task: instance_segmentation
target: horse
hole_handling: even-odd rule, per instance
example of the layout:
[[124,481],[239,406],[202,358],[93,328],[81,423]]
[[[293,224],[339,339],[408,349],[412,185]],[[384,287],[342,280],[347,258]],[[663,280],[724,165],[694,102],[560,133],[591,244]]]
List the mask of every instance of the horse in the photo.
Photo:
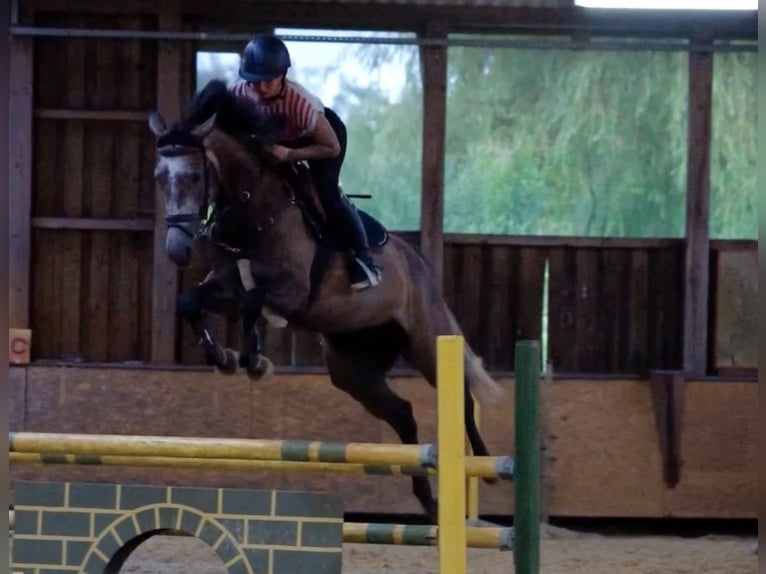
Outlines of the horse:
[[[241,366],[256,381],[273,370],[270,360],[262,355],[256,322],[260,315],[320,335],[323,345],[323,357],[332,385],[358,401],[368,413],[390,425],[404,444],[418,444],[418,431],[411,404],[388,386],[387,373],[401,357],[418,371],[430,385],[436,387],[437,336],[463,334],[447,304],[433,272],[422,253],[395,234],[379,233],[382,227],[368,216],[364,218],[379,238],[373,252],[384,273],[380,286],[352,292],[343,244],[334,242],[305,194],[312,182],[293,168],[277,163],[267,151],[279,128],[275,120],[230,94],[221,80],[213,80],[193,96],[187,110],[170,127],[158,111],[151,112],[148,125],[156,138],[157,161],[154,175],[156,192],[165,195],[166,255],[181,268],[189,265],[194,247],[203,244],[211,270],[205,280],[178,295],[178,312],[199,339],[206,361],[226,373],[235,373]],[[490,455],[474,418],[474,394],[481,403],[495,403],[505,393],[466,342],[464,346],[465,430],[475,456]],[[203,320],[206,311],[241,319],[244,338],[239,354],[218,344]],[[412,476],[412,491],[429,519],[436,520],[437,505],[427,476]]]

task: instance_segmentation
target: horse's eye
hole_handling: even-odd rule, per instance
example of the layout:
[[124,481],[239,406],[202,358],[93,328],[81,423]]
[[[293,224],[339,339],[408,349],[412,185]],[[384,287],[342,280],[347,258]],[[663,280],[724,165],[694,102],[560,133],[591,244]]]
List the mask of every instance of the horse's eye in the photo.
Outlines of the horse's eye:
[[192,173],[194,174],[191,174],[191,181],[194,183],[198,183],[201,179],[201,178],[200,174],[196,173]]

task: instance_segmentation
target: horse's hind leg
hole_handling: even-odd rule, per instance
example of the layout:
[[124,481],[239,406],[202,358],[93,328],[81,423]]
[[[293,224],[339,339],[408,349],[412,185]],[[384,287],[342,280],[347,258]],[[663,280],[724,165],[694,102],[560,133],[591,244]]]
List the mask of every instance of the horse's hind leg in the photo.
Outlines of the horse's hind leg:
[[[409,348],[404,354],[405,358],[422,373],[424,377],[434,388],[437,384],[437,337],[441,334],[450,334],[453,330],[449,315],[445,314],[440,314],[427,320],[418,322],[418,328],[416,332],[409,333]],[[465,374],[463,387],[464,391],[464,422],[467,437],[474,456],[489,456],[489,451],[476,423],[474,398],[470,390],[470,381],[467,373]],[[489,477],[482,479],[487,483],[493,483],[497,480]]]
[[[466,432],[473,456],[489,456],[490,453],[482,437],[477,425],[475,413],[475,402],[469,388],[469,384],[467,377],[464,382],[464,392],[465,412],[464,417]],[[488,484],[494,484],[498,480],[493,477],[484,477],[483,481]]]
[[[325,355],[331,380],[335,387],[346,392],[361,404],[370,414],[388,423],[394,430],[404,444],[418,444],[418,431],[412,408],[411,403],[392,391],[385,376],[388,367],[383,368],[375,360],[360,358],[351,353],[344,353],[336,349],[328,342],[325,346]],[[420,503],[430,521],[436,522],[437,517],[437,505],[432,492],[431,485],[427,476],[412,476],[413,493]]]

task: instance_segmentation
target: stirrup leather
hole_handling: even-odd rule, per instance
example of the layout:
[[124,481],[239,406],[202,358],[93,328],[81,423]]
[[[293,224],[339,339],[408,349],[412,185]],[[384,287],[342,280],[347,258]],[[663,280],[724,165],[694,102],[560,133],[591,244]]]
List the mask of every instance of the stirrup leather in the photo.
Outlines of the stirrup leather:
[[357,289],[365,288],[369,286],[373,287],[380,284],[380,272],[376,269],[371,268],[370,266],[358,257],[354,257],[353,260],[356,265],[362,270],[365,276],[364,280],[352,283],[352,288]]

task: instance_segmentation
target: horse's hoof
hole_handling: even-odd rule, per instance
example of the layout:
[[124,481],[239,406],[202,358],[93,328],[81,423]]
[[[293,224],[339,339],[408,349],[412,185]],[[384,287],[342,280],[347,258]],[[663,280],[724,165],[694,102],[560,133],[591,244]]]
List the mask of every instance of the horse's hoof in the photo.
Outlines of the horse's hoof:
[[239,365],[238,353],[230,348],[226,348],[224,349],[220,349],[219,359],[217,363],[218,370],[222,373],[229,375],[237,372]]
[[[248,376],[254,380],[261,380],[271,376],[274,372],[274,366],[271,360],[264,356],[259,354],[256,360],[252,361],[251,362],[247,369]],[[255,361],[255,365],[251,364]]]

